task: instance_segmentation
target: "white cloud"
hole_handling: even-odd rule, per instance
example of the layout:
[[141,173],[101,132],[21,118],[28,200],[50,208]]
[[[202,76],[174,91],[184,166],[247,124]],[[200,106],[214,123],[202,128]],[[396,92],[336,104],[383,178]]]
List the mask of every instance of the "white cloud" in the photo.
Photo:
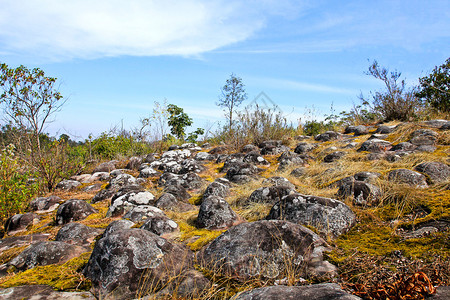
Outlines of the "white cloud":
[[159,1],[143,0],[80,0],[72,1],[50,0],[2,0],[0,14],[0,51],[13,54],[28,55],[55,59],[92,58],[126,55],[138,56],[171,55],[193,56],[247,39],[265,25],[265,11],[269,14],[274,5],[272,1],[265,1],[270,4],[262,5],[257,9],[252,9],[252,5],[244,2],[219,0],[213,1],[189,0],[180,1],[172,0]]

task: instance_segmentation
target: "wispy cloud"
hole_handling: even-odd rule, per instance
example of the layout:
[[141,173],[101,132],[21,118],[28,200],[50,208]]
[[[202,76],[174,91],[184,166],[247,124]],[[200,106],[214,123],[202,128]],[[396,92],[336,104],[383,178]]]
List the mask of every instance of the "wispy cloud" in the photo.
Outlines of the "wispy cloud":
[[[212,1],[190,0],[181,1],[171,0],[162,1],[140,0],[79,0],[75,1],[43,0],[39,1],[29,0],[3,0],[1,4],[0,17],[0,52],[20,54],[57,59],[86,58],[127,55],[137,56],[174,55],[193,56],[247,39],[264,26],[266,13],[271,14],[270,10],[275,7],[274,1],[267,1],[257,9],[249,8],[256,3],[220,0]],[[279,9],[273,12],[280,13]]]

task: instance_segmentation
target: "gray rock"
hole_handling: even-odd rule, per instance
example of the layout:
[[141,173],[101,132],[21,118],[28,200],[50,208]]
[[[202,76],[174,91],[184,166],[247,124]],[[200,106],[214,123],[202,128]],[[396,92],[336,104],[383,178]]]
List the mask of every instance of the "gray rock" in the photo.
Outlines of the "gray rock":
[[63,201],[60,197],[52,195],[53,196],[45,197],[39,197],[34,199],[30,202],[29,207],[32,211],[42,211],[42,212],[46,211],[51,212],[49,211],[54,211],[59,205],[60,201]]
[[306,163],[305,162],[301,156],[295,153],[290,151],[286,151],[281,154],[278,158],[279,164],[278,170],[282,171],[291,166],[302,166]]
[[377,128],[376,133],[385,134],[389,134],[391,133],[395,130],[395,126],[390,126],[382,125]]
[[280,140],[268,140],[261,142],[258,146],[260,147],[258,148],[274,147],[278,147],[282,145],[282,141]]
[[224,199],[217,196],[210,196],[202,201],[199,211],[196,223],[198,228],[215,229],[225,229],[236,224],[237,222],[241,221],[240,217],[233,211],[228,203]]
[[437,128],[441,128],[442,126],[450,123],[449,121],[442,119],[434,119],[436,120],[431,120],[423,122],[426,125],[430,127]]
[[119,162],[115,160],[111,161],[102,163],[96,167],[93,171],[93,173],[100,172],[108,172],[108,173],[116,169],[116,164]]
[[359,172],[354,175],[355,180],[367,182],[372,183],[376,181],[381,175],[381,174],[376,172],[372,172],[362,171],[364,172]]
[[147,154],[144,159],[143,162],[146,163],[150,163],[156,160],[157,158],[155,157],[155,153],[149,153],[151,154]]
[[189,158],[191,155],[191,151],[186,149],[182,150],[174,150],[168,151],[163,153],[161,157],[161,161],[165,161],[163,162],[170,161],[175,161],[180,162],[185,159]]
[[24,231],[28,228],[27,227],[38,223],[40,219],[38,215],[34,213],[28,213],[24,214],[18,214],[14,215],[7,219],[4,226],[5,230],[8,234],[12,234],[20,231]]
[[104,237],[109,234],[119,230],[129,229],[133,227],[135,224],[135,223],[129,220],[123,219],[119,220],[117,220],[110,223],[105,230],[102,237]]
[[218,157],[216,163],[219,163],[224,162],[224,166],[223,166],[221,171],[223,172],[227,172],[230,168],[234,167],[237,165],[244,163],[244,158],[245,154],[241,153],[233,153],[233,154],[226,156],[224,161],[220,161],[220,159],[223,157]]
[[37,266],[43,266],[53,264],[61,264],[66,262],[71,259],[79,256],[83,253],[88,251],[88,248],[78,246],[56,241],[41,241],[43,242],[38,242],[31,245],[8,263],[10,265],[15,267],[19,270],[25,270],[33,268]]
[[155,198],[153,194],[147,191],[142,191],[136,192],[132,191],[118,197],[112,197],[111,203],[105,217],[115,217],[123,215],[130,211],[134,208],[138,206],[147,205],[153,205],[155,202]]
[[318,300],[324,300],[328,299],[339,300],[357,300],[361,298],[346,292],[336,283],[321,283],[323,284],[318,284],[303,286],[270,286],[255,289],[241,293],[232,300],[295,300],[299,299]]
[[324,162],[329,163],[333,162],[338,160],[346,155],[346,152],[340,151],[336,151],[329,154],[324,157]]
[[152,168],[153,167],[147,167],[141,170],[140,171],[139,178],[144,178],[155,177],[160,176],[160,173]]
[[342,138],[342,136],[340,133],[332,131],[326,131],[325,133],[319,134],[315,136],[315,140],[318,141],[326,142],[327,141],[336,140]]
[[78,181],[72,180],[62,180],[56,185],[56,189],[65,190],[72,190],[80,186],[82,184]]
[[402,142],[398,144],[393,146],[391,149],[393,151],[412,151],[416,149],[417,147],[417,146],[412,144],[408,142]]
[[230,189],[228,185],[222,183],[216,180],[209,185],[208,186],[205,191],[202,197],[204,199],[205,199],[211,196],[217,196],[222,198],[226,198],[229,194],[230,193]]
[[376,139],[372,139],[366,141],[362,143],[361,147],[357,150],[358,152],[363,151],[365,151],[375,153],[379,153],[384,152],[391,149],[393,145],[389,142],[384,140]]
[[440,286],[436,288],[436,293],[429,298],[431,300],[446,300],[450,299],[450,286]]
[[388,172],[388,180],[394,182],[403,184],[407,184],[414,187],[420,188],[424,188],[428,187],[425,176],[417,172],[411,170],[405,169],[399,169]]
[[417,171],[426,175],[431,179],[432,183],[438,183],[447,181],[450,177],[450,167],[443,163],[439,162],[425,162],[418,165],[414,168]]
[[422,145],[418,146],[415,150],[417,152],[427,152],[431,153],[435,151],[437,149],[436,146],[432,145]]
[[276,204],[279,201],[285,196],[289,195],[295,192],[295,190],[288,186],[272,186],[268,187],[262,187],[252,192],[248,199],[242,205],[251,205],[251,203]]
[[313,150],[317,147],[317,144],[303,142],[299,142],[301,143],[298,143],[294,151],[295,153],[300,154],[305,154]]
[[172,185],[181,186],[185,188],[186,189],[194,190],[199,188],[203,185],[203,181],[200,176],[193,172],[191,172],[184,174],[180,175],[168,172],[164,172],[161,176],[158,181],[158,185],[167,187]]
[[292,189],[293,190],[295,189],[295,185],[293,184],[287,179],[283,177],[279,176],[275,176],[265,179],[262,183],[263,185],[267,185],[282,186],[288,187]]
[[55,238],[55,241],[65,242],[66,243],[80,246],[87,247],[92,243],[93,243],[95,238],[103,232],[103,230],[94,228],[78,223],[72,222],[74,223],[69,223],[63,226],[58,232]]
[[252,144],[248,144],[248,145],[243,146],[241,150],[242,153],[247,153],[255,151],[259,152],[259,148],[256,146]]
[[172,279],[176,278],[192,265],[192,254],[189,250],[168,241],[146,230],[133,228],[135,229],[120,230],[110,233],[97,242],[90,258],[83,272],[92,282],[94,295],[102,299],[107,298],[116,299],[132,299],[138,292],[141,297],[154,290],[158,290]]
[[0,299],[5,300],[29,299],[34,300],[58,300],[56,299],[65,300],[97,300],[90,292],[64,292],[54,291],[51,286],[43,285],[25,285],[21,286],[12,287],[4,289],[0,289]]
[[253,151],[246,154],[243,159],[244,162],[251,163],[256,165],[260,165],[269,166],[270,164],[264,157],[260,155],[259,151]]
[[263,147],[260,151],[262,155],[276,155],[290,150],[289,147],[282,145],[278,146],[269,146]]
[[[208,289],[212,286],[211,282],[200,272],[195,270],[188,270],[182,276],[181,282],[176,285],[170,285],[157,293],[154,296],[152,295],[142,298],[142,300],[164,299],[170,299],[175,296],[180,299],[203,299],[207,298]],[[207,294],[204,296],[202,295]]]
[[364,135],[369,133],[369,128],[363,125],[359,125],[357,126],[347,126],[345,129],[344,134],[354,133],[355,137],[356,136]]
[[382,194],[381,189],[374,185],[366,182],[355,180],[355,181],[342,184],[341,185],[337,193],[337,195],[340,199],[344,199],[350,196],[353,198],[353,204],[358,205],[377,204],[381,198]]
[[448,122],[448,123],[441,126],[440,129],[441,130],[445,131],[446,130],[450,130],[450,122]]
[[191,210],[195,207],[187,203],[178,201],[174,195],[169,193],[163,193],[157,201],[155,205],[157,207],[163,210],[169,210],[171,211],[182,212]]
[[435,131],[428,129],[418,129],[412,133],[411,138],[409,142],[417,146],[428,145],[435,145],[437,140],[438,135]]
[[126,169],[134,170],[138,170],[143,161],[143,160],[141,157],[137,157],[135,156],[130,158],[126,166]]
[[159,214],[148,218],[145,222],[140,228],[151,232],[159,236],[169,233],[173,232],[179,229],[178,224],[165,215],[163,214]]
[[72,199],[65,202],[61,205],[59,207],[56,214],[56,224],[61,225],[69,223],[75,221],[83,220],[88,216],[94,213],[97,213],[98,211],[85,201],[76,199]]
[[134,207],[123,216],[124,219],[128,219],[136,223],[143,221],[145,221],[152,218],[165,216],[164,212],[158,208],[153,206],[147,205],[140,205]]
[[133,185],[137,184],[136,179],[136,178],[131,175],[127,174],[121,174],[116,177],[111,179],[109,185],[109,189],[119,189],[125,186],[129,185]]
[[197,161],[193,159],[186,159],[182,161],[180,170],[179,170],[178,174],[185,174],[193,172],[194,173],[199,173],[203,172],[206,168]]
[[305,167],[300,167],[295,169],[289,174],[295,177],[300,177],[304,175],[305,173],[306,175],[307,168]]
[[47,241],[50,236],[50,234],[29,234],[31,235],[17,236],[8,237],[1,239],[0,240],[0,253],[1,253],[12,248],[26,246],[36,242],[43,241]]
[[208,153],[206,152],[198,152],[194,157],[195,160],[202,161],[212,161],[216,159],[216,156]]
[[313,274],[318,275],[320,269],[329,271],[328,275],[335,274],[336,268],[327,262],[323,262],[323,252],[329,248],[324,240],[310,230],[300,225],[284,221],[273,220],[269,221],[259,221],[240,224],[229,229],[213,241],[197,255],[200,265],[222,275],[231,276],[236,279],[244,281],[255,278],[260,279],[277,279],[286,277],[286,273],[290,271],[290,275],[302,277]]
[[266,219],[278,219],[285,220],[299,224],[313,226],[321,233],[334,238],[347,231],[353,226],[356,220],[356,216],[347,205],[340,201],[333,199],[295,193],[287,196],[273,206]]
[[426,226],[421,228],[407,233],[402,236],[406,239],[410,239],[421,238],[425,236],[427,236],[433,233],[435,233],[439,231],[436,227],[428,226]]
[[169,185],[164,188],[164,192],[174,195],[177,200],[186,202],[187,200],[191,198],[191,196],[182,185],[175,184],[173,185]]
[[226,174],[226,178],[232,182],[236,183],[240,183],[240,184],[248,182],[252,179],[255,178],[258,173],[262,171],[262,170],[251,164],[245,163],[237,163],[228,169],[228,170]]
[[223,154],[228,153],[229,149],[229,147],[224,145],[216,147],[212,149],[207,153],[215,155],[216,154]]

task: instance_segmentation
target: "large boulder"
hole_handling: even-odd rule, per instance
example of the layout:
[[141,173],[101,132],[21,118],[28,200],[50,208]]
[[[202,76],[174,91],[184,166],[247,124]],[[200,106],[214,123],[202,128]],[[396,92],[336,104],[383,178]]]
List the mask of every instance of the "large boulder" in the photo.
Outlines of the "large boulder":
[[172,194],[176,199],[180,201],[187,202],[191,197],[191,196],[183,186],[178,184],[172,184],[174,185],[169,185],[164,188],[164,192],[167,193]]
[[56,214],[56,224],[61,225],[69,223],[75,221],[83,220],[88,216],[94,213],[97,213],[98,211],[85,201],[77,199],[72,199],[65,202],[61,205],[59,207]]
[[145,222],[140,228],[151,232],[158,235],[159,236],[176,231],[177,229],[178,231],[178,224],[174,221],[172,220],[164,214],[158,214],[148,218]]
[[338,160],[346,155],[346,152],[340,151],[336,151],[329,154],[324,157],[324,162],[329,163],[333,162]]
[[96,167],[93,171],[93,173],[100,172],[108,172],[108,173],[116,169],[116,164],[119,162],[115,160],[111,161],[102,163]]
[[206,168],[196,160],[192,159],[186,159],[182,161],[180,171],[179,169],[178,174],[186,174],[191,172],[195,173],[199,173],[203,172]]
[[345,232],[355,224],[356,216],[347,205],[340,201],[333,199],[295,193],[287,196],[273,206],[266,219],[279,219],[289,221],[303,225],[307,225],[315,227],[320,233],[334,238]]
[[262,170],[251,164],[247,163],[236,163],[231,167],[229,168],[226,174],[226,178],[232,182],[241,184],[244,183],[248,182],[255,178],[258,173],[262,171]]
[[28,226],[38,223],[40,219],[38,215],[34,213],[27,213],[25,214],[18,214],[14,215],[6,220],[4,228],[5,228],[5,230],[8,234],[12,234],[19,231],[23,231],[27,229]]
[[145,296],[145,293],[156,291],[168,283],[170,279],[176,278],[192,265],[192,254],[189,250],[168,241],[146,230],[134,228],[112,232],[102,238],[96,243],[91,256],[83,272],[92,282],[94,295],[102,299],[130,299]]
[[38,197],[32,200],[29,204],[29,208],[33,211],[38,211],[42,212],[46,211],[48,212],[53,211],[57,208],[58,208],[59,204],[62,200],[60,197],[52,195],[53,196],[43,197]]
[[353,133],[355,137],[356,136],[364,135],[369,133],[369,128],[363,125],[353,126],[352,124],[351,126],[347,126],[345,129],[344,134],[346,134]]
[[278,158],[279,164],[278,170],[281,171],[285,170],[287,167],[294,166],[302,166],[306,163],[305,162],[301,156],[296,153],[290,151],[286,151],[281,154]]
[[256,165],[260,165],[269,166],[270,164],[264,157],[260,155],[259,151],[253,151],[246,154],[245,155],[243,159],[244,162],[251,163]]
[[332,299],[333,300],[357,300],[362,298],[346,293],[337,283],[321,283],[323,284],[318,284],[303,286],[271,286],[253,289],[242,293],[232,300],[293,300],[297,299],[320,300]]
[[43,242],[38,242],[31,245],[8,263],[11,266],[13,266],[19,270],[25,270],[33,268],[37,266],[41,266],[53,264],[61,264],[66,262],[71,259],[79,256],[83,253],[88,251],[88,248],[69,244],[67,243],[55,241],[41,241]]
[[126,169],[134,170],[138,170],[143,161],[143,160],[141,157],[137,157],[135,156],[130,158],[126,166]]
[[437,141],[438,135],[438,133],[430,129],[418,129],[411,134],[411,139],[408,141],[412,144],[417,145],[415,146],[435,145]]
[[87,247],[92,243],[93,243],[95,238],[103,232],[103,230],[95,228],[90,227],[79,223],[72,222],[65,225],[59,230],[55,238],[55,241],[65,242],[65,243]]
[[279,185],[279,186],[262,187],[257,189],[258,190],[253,191],[244,204],[258,203],[269,204],[274,204],[279,201],[284,197],[290,194],[295,192],[295,190],[288,186]]
[[414,168],[417,171],[426,175],[430,178],[432,183],[438,183],[447,181],[450,177],[450,167],[447,165],[443,163],[439,162],[425,162],[418,165]]
[[116,231],[128,229],[132,228],[135,224],[135,223],[129,220],[123,219],[119,220],[116,220],[112,222],[108,225],[103,233],[102,237],[104,237],[107,235]]
[[139,178],[144,178],[155,177],[160,176],[160,173],[152,168],[153,167],[147,166],[141,169],[140,168]]
[[319,134],[314,137],[316,141],[320,141],[324,142],[328,141],[335,140],[342,138],[342,134],[339,133],[334,131],[326,131],[325,133]]
[[378,203],[382,195],[381,189],[374,185],[370,183],[357,180],[352,181],[346,181],[341,183],[338,191],[337,195],[340,199],[344,199],[350,196],[352,197],[352,200],[355,205],[359,205],[376,204]]
[[148,220],[157,217],[161,217],[165,216],[164,212],[158,208],[153,206],[147,205],[138,205],[140,206],[136,206],[126,213],[123,217],[124,219],[128,219],[136,223]]
[[105,217],[116,217],[125,214],[129,211],[138,206],[145,205],[153,205],[155,198],[153,194],[147,191],[143,191],[137,192],[132,191],[118,197],[112,197],[111,203]]
[[428,186],[426,181],[426,177],[420,173],[407,169],[399,169],[388,172],[388,180],[394,182],[402,184],[406,184],[414,187],[421,188],[425,188]]
[[182,202],[177,200],[177,199],[173,194],[167,193],[163,193],[158,199],[156,202],[155,206],[163,210],[168,210],[172,211],[181,212],[192,210],[194,206],[188,203]]
[[298,143],[294,151],[295,153],[300,154],[305,154],[313,150],[317,147],[317,144],[303,142],[299,142],[301,143]]
[[75,189],[81,185],[82,184],[78,181],[74,180],[62,180],[56,185],[56,189],[65,190],[71,190]]
[[389,142],[384,140],[378,139],[371,139],[364,142],[363,142],[361,146],[357,151],[365,151],[375,153],[381,153],[391,149],[393,144]]
[[4,253],[3,252],[13,248],[18,247],[27,246],[33,243],[41,241],[45,241],[49,239],[50,235],[51,234],[29,234],[31,235],[17,236],[13,236],[0,239],[0,253]]
[[217,196],[211,196],[203,200],[199,210],[198,217],[196,223],[199,228],[214,229],[224,229],[234,225],[241,221],[241,218],[233,211],[228,203],[224,199]]
[[131,175],[130,174],[122,173],[115,177],[110,180],[108,188],[117,190],[125,186],[129,185],[133,185],[137,184],[137,179]]
[[209,269],[218,274],[232,277],[243,281],[255,278],[262,279],[276,279],[286,277],[289,271],[291,275],[302,277],[313,274],[317,275],[334,274],[337,269],[327,262],[323,261],[323,252],[329,248],[324,240],[310,230],[300,225],[285,221],[275,220],[268,221],[264,220],[248,223],[243,223],[233,227],[219,236],[198,254],[198,259],[202,267]]
[[228,184],[224,183],[224,180],[228,181],[227,179],[223,178],[220,180],[216,180],[210,184],[208,186],[203,194],[203,199],[205,199],[211,196],[217,196],[223,198],[227,197],[228,196],[230,192],[229,183]]

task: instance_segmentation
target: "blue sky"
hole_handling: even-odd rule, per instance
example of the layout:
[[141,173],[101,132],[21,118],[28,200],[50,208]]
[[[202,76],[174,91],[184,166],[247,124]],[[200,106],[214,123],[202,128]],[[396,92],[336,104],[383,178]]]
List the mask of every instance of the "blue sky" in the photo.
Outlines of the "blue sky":
[[46,130],[52,134],[68,133],[77,139],[87,137],[90,132],[95,136],[115,125],[122,125],[127,129],[137,126],[140,118],[146,117],[151,113],[154,101],[173,103],[183,108],[195,121],[193,128],[209,126],[224,119],[222,110],[215,105],[221,88],[232,72],[242,78],[248,94],[248,103],[263,90],[295,124],[300,117],[303,121],[309,117],[307,110],[314,109],[316,118],[329,113],[332,102],[336,112],[347,110],[357,101],[358,94],[383,88],[380,83],[364,74],[372,60],[376,60],[383,66],[401,71],[407,82],[413,84],[450,56],[450,1],[290,1],[286,0],[234,1],[213,1],[88,0],[0,0],[0,60],[13,68],[22,64],[30,68],[39,67],[49,76],[58,78],[61,85],[60,90],[69,100]]

